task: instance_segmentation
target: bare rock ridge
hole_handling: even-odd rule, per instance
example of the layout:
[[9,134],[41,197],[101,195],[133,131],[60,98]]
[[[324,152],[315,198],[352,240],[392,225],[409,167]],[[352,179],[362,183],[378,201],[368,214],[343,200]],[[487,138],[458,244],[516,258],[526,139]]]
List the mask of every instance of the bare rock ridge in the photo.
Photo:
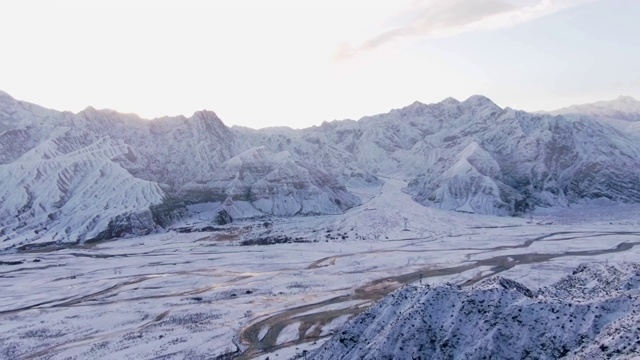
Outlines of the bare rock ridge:
[[434,286],[410,285],[396,291],[351,320],[320,348],[310,355],[308,359],[392,359],[401,358],[444,359],[482,359],[493,358],[508,359],[541,358],[602,359],[607,358],[634,359],[640,351],[640,294],[640,263],[627,263],[616,266],[607,266],[603,264],[582,265],[553,285],[534,291],[515,281],[499,277],[493,277],[467,288],[449,284]]
[[[76,114],[46,109],[0,93],[0,236],[5,248],[44,242],[77,242],[157,231],[188,214],[191,207],[207,208],[215,215],[224,209],[234,220],[248,217],[338,214],[362,202],[351,190],[382,185],[381,176],[401,178],[409,182],[405,191],[421,204],[447,210],[482,214],[511,215],[541,206],[560,206],[592,199],[625,202],[640,202],[640,140],[631,132],[622,130],[618,123],[635,124],[636,101],[627,97],[594,107],[615,109],[613,114],[585,110],[585,114],[554,115],[529,113],[501,108],[486,97],[476,95],[462,102],[451,98],[435,104],[413,103],[407,107],[357,120],[335,121],[305,129],[273,128],[258,130],[225,126],[215,113],[201,110],[190,117],[179,116],[145,120],[131,114],[88,108]],[[619,114],[624,109],[625,119],[610,120]]]

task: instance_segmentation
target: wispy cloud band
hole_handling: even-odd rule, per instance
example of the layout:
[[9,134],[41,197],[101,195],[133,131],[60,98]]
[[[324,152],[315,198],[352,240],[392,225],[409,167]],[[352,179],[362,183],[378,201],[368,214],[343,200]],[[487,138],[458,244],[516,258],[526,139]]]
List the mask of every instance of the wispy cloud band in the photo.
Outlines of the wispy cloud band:
[[418,0],[400,17],[405,19],[399,25],[381,32],[358,45],[354,46],[348,43],[342,44],[335,55],[337,61],[344,60],[375,49],[397,40],[416,37],[435,37],[450,36],[469,31],[494,29],[512,26],[530,21],[586,2],[591,0],[536,0],[527,2],[523,1],[493,0]]

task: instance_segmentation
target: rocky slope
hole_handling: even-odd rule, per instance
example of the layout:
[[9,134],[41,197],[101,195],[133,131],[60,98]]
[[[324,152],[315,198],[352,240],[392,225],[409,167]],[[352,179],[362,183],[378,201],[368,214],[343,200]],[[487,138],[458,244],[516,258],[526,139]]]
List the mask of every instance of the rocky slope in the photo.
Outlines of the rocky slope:
[[455,285],[426,286],[412,285],[398,290],[350,321],[319,349],[310,355],[309,359],[390,359],[404,358],[441,359],[485,359],[490,358],[511,359],[546,358],[597,359],[604,358],[633,359],[640,351],[640,263],[630,263],[617,266],[606,266],[602,264],[581,265],[571,274],[551,286],[534,291],[515,281],[499,277],[490,278],[466,289]]

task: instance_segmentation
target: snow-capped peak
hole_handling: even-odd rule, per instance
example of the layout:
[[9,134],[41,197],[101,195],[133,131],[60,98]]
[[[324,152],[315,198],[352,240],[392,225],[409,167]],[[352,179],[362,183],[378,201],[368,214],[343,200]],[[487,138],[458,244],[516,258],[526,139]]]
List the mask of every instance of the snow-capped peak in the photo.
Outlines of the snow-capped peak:
[[460,104],[460,101],[452,97],[448,97],[446,98],[440,102],[440,104],[449,105],[456,105]]
[[639,101],[631,96],[625,95],[621,95],[617,98],[616,98],[615,102],[622,103],[640,103],[640,101]]
[[[34,156],[24,158],[44,160],[56,171],[65,169],[69,159],[63,155],[72,150],[93,151],[89,145],[102,138],[112,139],[115,143],[106,149],[119,149],[99,158],[91,157],[93,170],[106,161],[112,170],[141,192],[152,188],[155,195],[137,204],[122,204],[139,208],[162,201],[163,192],[192,204],[223,201],[229,197],[270,215],[335,214],[361,202],[344,187],[374,187],[383,184],[377,176],[399,177],[409,182],[406,191],[419,203],[444,209],[487,214],[511,214],[537,206],[548,206],[586,199],[605,197],[615,201],[639,202],[640,198],[637,169],[640,165],[640,145],[630,137],[598,122],[560,116],[538,116],[524,112],[504,111],[485,96],[474,95],[462,102],[452,98],[428,105],[417,101],[407,107],[353,121],[337,121],[302,130],[280,128],[260,130],[227,127],[213,111],[198,111],[188,118],[184,116],[167,117],[146,121],[134,115],[89,107],[79,114],[63,113],[8,98],[0,98],[0,164],[9,165],[30,152]],[[92,204],[92,199],[116,193],[118,187],[112,186],[108,191],[83,194],[78,203]],[[35,186],[36,180],[10,173],[8,166],[6,172],[13,182],[22,181]],[[638,104],[635,100],[625,97],[617,100],[618,106]],[[18,208],[7,208],[9,218],[17,215]],[[57,220],[44,220],[42,225],[49,228]],[[101,214],[102,209],[92,208],[86,211]],[[89,232],[77,234],[80,239]]]
[[208,110],[200,110],[193,113],[192,118],[197,119],[208,120],[212,120],[220,122],[222,122],[221,120],[214,111]]
[[466,106],[477,107],[486,107],[495,108],[496,110],[500,110],[501,108],[490,99],[489,98],[482,95],[472,95],[466,100],[461,103]]

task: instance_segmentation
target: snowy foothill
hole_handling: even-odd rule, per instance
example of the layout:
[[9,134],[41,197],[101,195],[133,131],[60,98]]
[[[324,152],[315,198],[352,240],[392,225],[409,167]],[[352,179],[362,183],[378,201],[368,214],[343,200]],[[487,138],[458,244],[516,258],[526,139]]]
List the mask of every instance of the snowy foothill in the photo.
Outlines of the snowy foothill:
[[638,292],[640,284],[640,262],[607,265],[596,263],[581,265],[554,284],[533,290],[512,279],[496,276],[465,288],[453,284],[427,285],[408,285],[395,292],[353,319],[310,357],[314,359],[358,358],[363,359],[421,358],[436,359],[480,359],[493,358],[510,359],[543,358],[600,359],[634,359],[640,352],[640,297]]

